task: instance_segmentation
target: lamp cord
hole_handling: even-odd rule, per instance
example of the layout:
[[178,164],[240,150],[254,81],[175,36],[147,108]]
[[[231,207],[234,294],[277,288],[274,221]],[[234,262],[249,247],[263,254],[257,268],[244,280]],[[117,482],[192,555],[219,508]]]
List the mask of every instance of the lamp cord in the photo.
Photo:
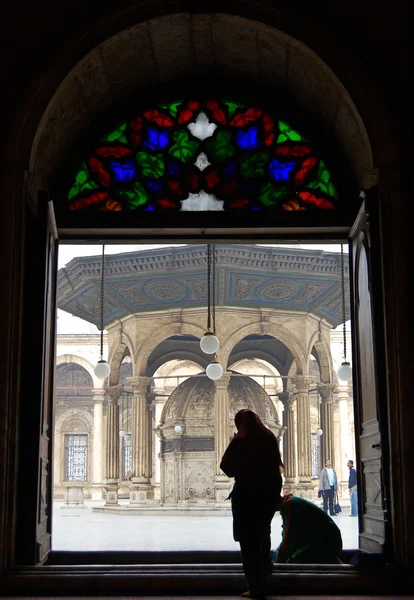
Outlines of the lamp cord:
[[212,323],[213,331],[214,335],[216,333],[215,320],[215,259],[215,244],[213,244],[212,247]]
[[343,333],[344,355],[344,362],[346,362],[346,328],[345,321],[346,317],[345,308],[345,289],[344,266],[344,260],[343,245],[341,242],[341,277],[342,299],[342,309],[343,329]]
[[207,326],[207,331],[210,331],[211,327],[211,245],[207,243],[207,299],[208,303]]
[[103,331],[104,315],[103,317],[104,309],[104,259],[105,245],[102,245],[102,249],[101,272],[101,284],[100,305],[100,309],[101,315],[100,313],[101,321],[100,326],[101,330],[100,351],[100,357],[103,361]]

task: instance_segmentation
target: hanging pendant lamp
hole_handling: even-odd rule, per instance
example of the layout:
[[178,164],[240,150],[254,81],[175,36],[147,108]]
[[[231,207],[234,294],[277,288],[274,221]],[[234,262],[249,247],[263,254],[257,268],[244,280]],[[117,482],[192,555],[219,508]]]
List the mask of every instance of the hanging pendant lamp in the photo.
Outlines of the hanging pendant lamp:
[[341,280],[342,302],[342,309],[343,331],[343,337],[344,359],[337,371],[337,375],[338,379],[342,381],[347,382],[352,378],[352,369],[350,364],[347,360],[346,353],[346,328],[345,321],[346,317],[345,310],[345,292],[344,269],[344,263],[343,244],[341,244]]
[[207,244],[207,293],[208,303],[207,326],[207,330],[200,342],[200,346],[202,351],[207,354],[215,354],[219,348],[219,341],[215,334],[215,245]]
[[212,362],[207,366],[206,370],[206,374],[208,378],[214,381],[220,379],[223,374],[223,369],[222,367],[215,356]]
[[109,376],[111,371],[110,367],[107,362],[103,358],[103,337],[104,325],[103,321],[104,303],[104,258],[105,260],[104,250],[105,246],[103,244],[102,249],[101,274],[101,283],[100,306],[100,328],[101,332],[100,345],[100,359],[95,367],[94,372],[98,379],[105,379]]

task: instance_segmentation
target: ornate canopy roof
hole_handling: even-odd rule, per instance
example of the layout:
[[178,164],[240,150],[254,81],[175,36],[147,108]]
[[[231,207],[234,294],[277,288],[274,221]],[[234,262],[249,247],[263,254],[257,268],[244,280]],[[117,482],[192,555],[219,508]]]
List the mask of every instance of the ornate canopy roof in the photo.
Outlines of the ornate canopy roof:
[[[341,261],[339,253],[316,250],[250,245],[216,245],[216,307],[263,307],[283,310],[307,312],[326,319],[334,328],[342,322],[341,278]],[[161,248],[105,256],[104,325],[132,314],[174,308],[206,307],[207,301],[207,245],[189,245],[184,247]],[[57,307],[100,327],[100,317],[101,256],[76,257],[58,272]],[[345,284],[348,289],[348,258],[345,254]],[[350,313],[347,299],[346,315]]]

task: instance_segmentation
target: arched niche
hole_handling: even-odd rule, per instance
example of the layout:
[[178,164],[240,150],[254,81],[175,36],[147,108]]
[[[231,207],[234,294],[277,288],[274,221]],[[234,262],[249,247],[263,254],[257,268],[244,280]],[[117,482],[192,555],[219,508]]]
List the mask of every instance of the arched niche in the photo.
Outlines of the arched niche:
[[46,188],[81,136],[102,113],[136,90],[178,79],[187,78],[198,72],[209,75],[221,73],[228,77],[242,77],[251,83],[265,82],[268,87],[279,91],[288,87],[298,106],[308,117],[332,136],[344,153],[359,187],[365,187],[372,178],[373,165],[371,147],[365,127],[352,98],[333,71],[306,45],[277,29],[259,22],[228,14],[192,14],[183,12],[164,16],[136,24],[104,40],[73,67],[60,84],[43,115],[35,136],[30,159],[30,171],[38,177],[41,185]]
[[56,401],[71,401],[88,400],[92,398],[94,387],[94,382],[92,377],[86,368],[75,361],[69,362],[61,362],[57,365],[56,372]]
[[94,373],[94,366],[86,359],[77,355],[65,354],[66,355],[61,355],[56,358],[56,366],[59,367],[59,365],[73,363],[81,367],[86,370],[92,379],[95,388],[101,388],[102,384],[101,380],[97,379]]

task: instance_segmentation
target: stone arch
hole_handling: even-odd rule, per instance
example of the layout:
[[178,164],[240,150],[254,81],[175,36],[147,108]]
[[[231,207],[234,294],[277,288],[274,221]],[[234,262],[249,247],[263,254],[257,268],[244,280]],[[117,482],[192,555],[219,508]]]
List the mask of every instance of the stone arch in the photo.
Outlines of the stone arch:
[[86,427],[86,431],[81,433],[92,433],[93,429],[93,418],[85,409],[81,408],[72,408],[66,410],[56,419],[55,426],[56,432],[61,432],[65,422],[68,422],[72,419],[76,419],[83,422]]
[[153,362],[151,366],[151,371],[146,374],[151,377],[161,366],[167,362],[174,360],[188,360],[193,362],[197,364],[201,369],[206,368],[210,361],[206,357],[203,361],[203,363],[200,362],[200,356],[196,354],[189,351],[182,351],[179,350],[170,352],[162,357]]
[[335,132],[338,144],[345,154],[359,187],[371,187],[373,175],[373,158],[367,131],[355,103],[339,78],[311,48],[291,35],[267,24],[231,14],[217,13],[195,14],[183,12],[168,15],[133,24],[111,36],[104,38],[75,64],[55,92],[42,116],[33,141],[30,160],[30,170],[41,178],[40,185],[45,188],[53,175],[64,162],[80,134],[117,100],[128,95],[134,89],[140,89],[201,72],[210,74],[220,72],[230,75],[242,76],[252,82],[265,82],[271,87],[294,90],[300,109],[308,113],[310,118],[330,132]]
[[333,369],[331,353],[330,349],[328,345],[325,340],[319,340],[319,334],[317,331],[312,338],[309,347],[309,351],[312,352],[313,347],[316,353],[319,366],[320,372],[321,383],[333,383]]
[[[134,355],[134,346],[131,339],[125,333],[121,333],[119,339],[119,343],[111,347],[108,359],[108,363],[111,368],[111,372],[109,377],[110,385],[116,385],[119,381],[119,370],[123,359],[125,355],[125,351],[128,350],[132,359]],[[132,364],[133,374],[134,376],[134,361],[132,360]]]
[[66,355],[61,355],[56,358],[56,366],[66,363],[74,363],[84,368],[92,378],[93,384],[94,389],[102,389],[104,381],[97,378],[94,372],[94,366],[86,359],[82,357],[76,355],[68,354],[64,354]]
[[266,352],[260,351],[245,350],[247,351],[242,351],[236,354],[231,355],[231,360],[229,360],[228,369],[231,369],[232,365],[242,360],[249,359],[260,359],[270,364],[281,374],[283,373],[283,369],[279,362],[275,358],[275,357]]
[[200,339],[201,339],[205,332],[205,328],[186,322],[173,322],[160,328],[153,334],[149,336],[145,339],[137,350],[134,359],[135,366],[134,373],[138,376],[146,376],[146,372],[147,360],[154,349],[163,341],[174,335],[182,334],[183,335],[192,335]]
[[[288,347],[294,357],[298,374],[305,374],[308,362],[308,358],[305,350],[299,342],[295,338],[288,329],[279,325],[272,323],[266,323],[266,334],[271,335],[278,339]],[[232,333],[223,344],[219,351],[219,357],[223,368],[227,367],[228,360],[233,349],[243,338],[249,335],[263,333],[261,323],[257,322],[242,327]]]

